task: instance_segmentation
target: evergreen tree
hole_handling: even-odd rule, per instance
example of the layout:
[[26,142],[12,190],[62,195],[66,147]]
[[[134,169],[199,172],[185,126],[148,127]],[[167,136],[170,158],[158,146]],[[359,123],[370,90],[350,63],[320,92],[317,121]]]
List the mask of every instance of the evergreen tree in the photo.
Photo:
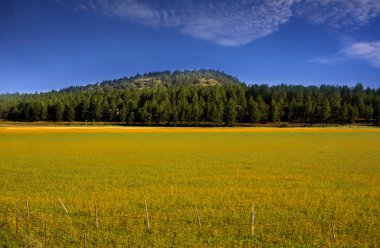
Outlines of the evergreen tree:
[[310,96],[309,96],[306,101],[305,103],[304,112],[304,117],[307,122],[311,122],[310,121],[313,116],[314,111],[313,106],[312,100]]
[[63,120],[68,121],[74,121],[75,119],[75,111],[73,107],[68,105],[66,105],[64,109],[63,116]]
[[355,123],[356,120],[359,116],[359,111],[357,106],[355,104],[354,106],[350,105],[349,106],[349,120],[351,123]]
[[102,118],[102,106],[100,100],[98,98],[94,98],[93,100],[92,98],[89,108],[89,116],[92,121],[100,121]]
[[84,98],[80,104],[76,107],[76,120],[83,121],[88,121],[90,119],[89,110],[89,103],[88,99]]
[[132,110],[129,114],[128,119],[128,124],[131,125],[135,122],[135,114]]
[[41,101],[40,104],[40,118],[38,118],[42,121],[43,121],[47,120],[48,116],[48,109],[46,103],[43,101]]
[[[354,105],[355,105],[358,111],[358,117],[363,117],[364,115],[364,110],[365,106],[364,101],[364,88],[362,84],[360,83],[354,87],[352,94],[353,92],[353,102],[352,104],[354,109]],[[352,108],[351,111],[353,110]],[[351,121],[351,118],[350,119]]]
[[118,118],[118,110],[116,106],[115,100],[113,98],[109,101],[108,107],[108,111],[109,113],[107,122],[108,121],[116,121]]
[[194,91],[192,96],[191,105],[191,114],[190,118],[191,122],[198,122],[200,119],[202,112],[199,102],[199,98],[198,95],[196,91]]
[[28,112],[29,112],[27,116],[29,121],[40,121],[40,114],[41,110],[40,105],[34,102],[35,103],[31,103],[28,107]]
[[218,124],[223,122],[224,109],[224,105],[222,100],[222,96],[219,88],[213,88],[216,90],[212,91],[211,92],[211,98],[209,104],[209,121],[213,122],[214,124]]
[[112,119],[112,113],[111,115],[112,110],[110,109],[109,104],[107,100],[108,99],[103,99],[101,106],[102,114],[102,120],[105,121],[111,121]]
[[279,104],[275,101],[277,100],[272,99],[270,107],[270,120],[275,123],[280,122],[281,118],[281,112]]
[[170,121],[174,123],[174,125],[177,125],[178,123],[178,112],[176,107],[174,106],[173,106],[171,114]]
[[233,99],[229,99],[226,107],[225,120],[225,125],[229,126],[233,126],[236,124],[237,110],[236,111],[237,106],[234,100]]
[[260,122],[261,117],[260,112],[258,105],[259,104],[255,102],[252,96],[250,96],[248,102],[248,108],[249,114],[248,112],[249,117],[249,121],[252,123],[256,123]]
[[326,97],[325,99],[322,106],[322,114],[321,112],[322,116],[321,117],[322,121],[328,121],[330,119],[331,115],[331,107],[328,99]]
[[331,99],[331,116],[336,120],[340,118],[340,109],[342,105],[341,100],[342,102],[342,99],[339,92],[335,92]]
[[149,112],[149,108],[150,102],[148,101],[146,102],[145,102],[143,106],[139,109],[139,117],[140,121],[147,124],[151,124],[152,118],[152,113]]
[[18,107],[13,105],[12,105],[9,110],[8,112],[7,119],[12,120],[20,120]]
[[340,114],[340,119],[344,121],[348,121],[349,119],[349,108],[347,103],[345,103],[341,109]]
[[125,104],[121,104],[121,106],[119,106],[119,121],[124,122],[126,122],[127,118],[127,108]]
[[261,95],[258,95],[257,100],[259,110],[260,114],[261,120],[265,121],[268,120],[269,116],[269,108],[268,104],[264,101]]
[[364,109],[364,117],[367,121],[371,121],[373,117],[374,113],[374,110],[371,104],[367,105],[366,105]]
[[64,107],[63,103],[59,101],[59,102],[56,103],[53,107],[53,115],[52,117],[54,121],[62,121],[63,119]]
[[380,127],[380,97],[375,104],[374,110],[374,114],[373,116],[375,125],[379,125]]
[[295,99],[296,98],[293,98],[290,103],[288,109],[288,120],[296,120],[298,117],[298,108],[297,103]]
[[247,114],[247,100],[245,94],[245,89],[241,87],[238,87],[234,86],[234,90],[237,90],[236,97],[234,100],[237,104],[237,108],[236,106],[237,112],[237,119],[239,122],[243,122],[246,120]]
[[162,102],[159,104],[158,111],[160,113],[159,120],[160,123],[164,123],[168,122],[168,121],[170,117],[170,105],[165,101],[166,102]]

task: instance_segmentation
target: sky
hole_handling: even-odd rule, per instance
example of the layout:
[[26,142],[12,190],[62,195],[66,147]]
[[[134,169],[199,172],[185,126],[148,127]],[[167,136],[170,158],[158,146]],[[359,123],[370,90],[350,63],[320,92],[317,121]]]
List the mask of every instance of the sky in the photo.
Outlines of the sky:
[[74,85],[83,85],[147,72],[169,70],[216,69],[235,76],[247,84],[291,84],[316,85],[325,84],[353,86],[358,83],[374,88],[380,87],[380,0],[152,0],[0,0],[0,93],[13,92],[42,92]]

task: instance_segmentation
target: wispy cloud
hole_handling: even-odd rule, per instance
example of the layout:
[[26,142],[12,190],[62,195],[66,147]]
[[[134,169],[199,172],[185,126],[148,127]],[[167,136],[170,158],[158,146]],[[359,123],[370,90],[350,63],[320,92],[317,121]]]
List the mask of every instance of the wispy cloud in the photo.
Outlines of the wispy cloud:
[[226,0],[162,0],[158,1],[150,0],[78,0],[74,2],[69,0],[55,0],[62,4],[68,6],[77,11],[95,12],[108,16],[127,20],[154,27],[163,27],[176,29],[187,35],[206,40],[222,45],[231,46],[240,46],[271,34],[276,31],[294,15],[311,20],[315,23],[325,25],[337,29],[347,26],[356,28],[366,24],[380,15],[380,0],[236,0],[232,1]]
[[364,61],[370,65],[375,68],[380,68],[380,41],[374,41],[372,42],[356,42],[345,46],[342,50],[335,54],[327,56],[321,56],[312,59],[308,61],[321,64],[335,64],[349,60],[360,60]]
[[376,68],[380,68],[380,41],[375,41],[373,42],[358,42],[351,45],[345,48],[344,48],[342,52],[347,56],[353,59],[357,59],[366,61],[368,63],[372,66]]
[[210,4],[201,6],[194,6],[193,9],[182,22],[181,31],[194,37],[212,41],[222,45],[237,46],[245,44],[257,39],[268,35],[278,30],[281,24],[286,23],[291,16],[291,7],[294,2],[293,0],[279,1],[266,0],[258,4],[251,1],[232,1],[230,2],[216,1]]
[[333,28],[353,27],[356,28],[368,24],[370,20],[379,16],[380,14],[380,0],[304,0],[301,4],[297,6],[296,10],[298,14],[305,17],[318,24],[326,24]]
[[[168,0],[159,1],[137,0],[90,0],[88,1],[77,1],[75,5],[70,6],[76,10],[99,12],[105,15],[133,21],[146,25],[160,27],[169,27],[174,28],[185,34],[198,38],[211,41],[221,45],[232,46],[239,46],[268,35],[278,30],[280,26],[288,21],[292,14],[291,7],[297,0],[267,0],[253,1],[249,0],[223,1]],[[67,4],[65,0],[56,0]]]
[[309,60],[309,62],[321,64],[337,64],[345,60],[344,56],[340,53],[336,53],[338,54],[324,56],[320,56]]

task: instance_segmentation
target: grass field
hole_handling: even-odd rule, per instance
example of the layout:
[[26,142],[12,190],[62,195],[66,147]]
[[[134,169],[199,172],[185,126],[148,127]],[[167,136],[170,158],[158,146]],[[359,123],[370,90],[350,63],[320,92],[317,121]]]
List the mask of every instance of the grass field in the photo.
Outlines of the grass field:
[[[314,247],[380,247],[380,129],[372,128],[165,128],[57,128],[2,127],[0,131],[0,246],[11,247],[23,246],[40,247],[46,243],[50,247],[251,247],[257,246]],[[254,202],[255,232],[252,236],[251,211]],[[150,232],[147,227],[145,200],[148,207]],[[96,228],[94,201],[95,200],[99,224]],[[58,198],[70,213],[66,213]],[[28,200],[29,218],[26,202]]]

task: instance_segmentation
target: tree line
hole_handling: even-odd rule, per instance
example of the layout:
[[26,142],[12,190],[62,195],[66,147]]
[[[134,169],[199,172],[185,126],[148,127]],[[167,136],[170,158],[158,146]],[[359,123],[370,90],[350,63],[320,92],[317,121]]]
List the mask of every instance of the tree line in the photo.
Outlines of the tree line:
[[[200,125],[204,124],[233,126],[242,123],[290,122],[307,123],[353,123],[359,121],[380,125],[380,89],[364,88],[362,84],[358,84],[354,87],[323,85],[319,86],[281,85],[274,86],[262,85],[246,85],[231,77],[221,77],[214,81],[212,72],[206,78],[204,72],[197,75],[190,73],[186,76],[180,73],[176,75],[178,82],[169,84],[161,79],[165,77],[172,79],[174,74],[167,72],[124,79],[124,86],[116,81],[108,81],[104,83],[82,87],[72,87],[59,91],[53,91],[46,93],[24,94],[6,94],[0,95],[0,119],[14,121],[67,121],[120,122],[131,125]],[[137,87],[133,82],[138,81],[151,83],[157,81],[159,77],[159,84],[153,84],[148,87]],[[184,78],[182,83],[177,76]]]

